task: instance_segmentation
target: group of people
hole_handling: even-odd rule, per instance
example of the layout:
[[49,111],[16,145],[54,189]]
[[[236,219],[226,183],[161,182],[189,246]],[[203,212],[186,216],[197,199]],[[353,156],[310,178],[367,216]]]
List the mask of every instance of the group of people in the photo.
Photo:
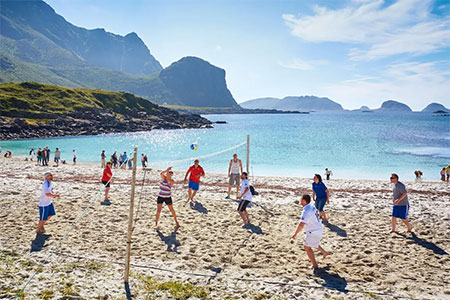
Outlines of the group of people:
[[[331,253],[319,246],[323,235],[323,223],[329,222],[324,210],[325,205],[330,203],[330,194],[320,175],[315,173],[312,185],[312,197],[308,194],[302,195],[300,203],[303,208],[298,226],[292,238],[294,240],[301,231],[305,231],[304,248],[314,269],[318,268],[313,249],[318,249],[322,254],[324,259]],[[228,174],[228,191],[226,199],[230,199],[232,187],[236,187],[236,199],[239,200],[237,210],[243,222],[244,227],[250,224],[250,218],[246,208],[252,201],[252,188],[248,181],[248,173],[243,171],[241,161],[235,153],[229,163]],[[401,219],[407,228],[407,232],[412,232],[412,226],[408,220],[409,204],[406,188],[404,184],[400,182],[397,174],[391,174],[390,180],[393,185],[393,193],[392,226],[391,232],[395,232],[397,219]],[[155,218],[155,224],[157,228],[164,202],[168,207],[174,220],[176,229],[180,226],[173,205],[171,192],[175,182],[173,178],[174,174],[172,167],[168,168],[160,173],[159,191],[156,202],[157,206]],[[61,197],[53,192],[53,175],[47,171],[44,175],[45,180],[42,186],[42,192],[39,203],[39,218],[37,233],[45,232],[44,225],[55,213],[52,199]],[[185,174],[184,181],[187,185],[188,202],[193,202],[196,194],[199,189],[201,177],[205,177],[205,173],[197,158]],[[112,176],[113,160],[107,162],[103,161],[106,156],[102,150],[102,163],[104,170],[101,180],[105,188],[105,201],[107,205],[112,204],[108,198]]]
[[[118,168],[126,169],[127,165],[130,170],[133,166],[133,164],[134,158],[130,157],[131,158],[128,157],[127,152],[121,153],[117,157],[117,150],[115,150],[111,156],[109,162],[111,163],[112,167],[117,169]],[[143,153],[141,155],[141,163],[143,168],[147,167],[148,161],[147,155]],[[105,150],[102,150],[101,155],[101,167],[104,168],[106,167],[106,157]]]
[[443,167],[440,173],[441,177],[441,181],[444,181],[449,182],[450,176],[450,163],[447,167]]
[[[47,145],[46,147],[42,148],[37,148],[39,149],[35,152],[34,148],[31,148],[29,152],[29,159],[30,161],[34,161],[35,157],[37,159],[37,163],[36,165],[48,166],[49,160],[50,162],[50,157],[51,151]],[[61,152],[58,147],[57,149],[56,147],[54,154],[54,160],[53,158],[54,163],[56,163],[55,167],[59,166],[59,163],[66,164],[66,161],[61,159]],[[74,148],[72,152],[73,159],[73,163],[75,166],[76,162],[76,152]]]

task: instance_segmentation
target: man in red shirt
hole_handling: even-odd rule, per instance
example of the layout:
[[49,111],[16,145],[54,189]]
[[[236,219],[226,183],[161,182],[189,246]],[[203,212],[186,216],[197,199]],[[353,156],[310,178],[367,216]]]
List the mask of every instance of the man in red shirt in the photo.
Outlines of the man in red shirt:
[[185,184],[187,181],[187,177],[190,172],[188,191],[188,201],[193,201],[193,199],[197,192],[199,188],[200,182],[200,177],[205,176],[205,173],[203,169],[199,164],[199,160],[197,158],[194,162],[194,165],[190,167],[186,173],[184,180]]
[[104,169],[102,179],[101,179],[103,184],[105,187],[105,198],[104,202],[101,203],[104,205],[110,205],[111,203],[108,197],[109,192],[110,188],[110,184],[112,176],[112,164],[111,162],[107,162],[106,166]]

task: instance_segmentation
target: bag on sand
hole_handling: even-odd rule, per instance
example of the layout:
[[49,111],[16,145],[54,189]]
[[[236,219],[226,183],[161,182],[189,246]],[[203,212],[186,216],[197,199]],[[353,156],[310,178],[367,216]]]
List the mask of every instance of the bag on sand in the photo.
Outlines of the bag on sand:
[[257,196],[255,195],[259,195],[259,194],[251,184],[250,186],[250,190],[251,194]]

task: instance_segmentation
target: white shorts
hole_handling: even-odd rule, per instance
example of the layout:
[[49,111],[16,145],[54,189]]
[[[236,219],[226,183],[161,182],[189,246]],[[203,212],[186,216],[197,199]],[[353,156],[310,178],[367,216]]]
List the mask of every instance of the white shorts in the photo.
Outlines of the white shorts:
[[310,247],[314,248],[318,248],[320,244],[321,239],[323,234],[323,230],[316,230],[314,231],[310,231],[306,232],[305,236],[305,240],[304,245]]

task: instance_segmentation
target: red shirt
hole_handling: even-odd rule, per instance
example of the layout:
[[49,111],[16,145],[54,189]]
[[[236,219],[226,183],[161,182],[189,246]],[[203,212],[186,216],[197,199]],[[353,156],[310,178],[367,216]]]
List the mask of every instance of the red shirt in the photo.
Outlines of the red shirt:
[[200,166],[199,165],[196,169],[194,166],[191,166],[188,170],[189,173],[190,171],[190,175],[189,180],[196,183],[200,182],[200,175],[204,175],[204,171],[202,167]]
[[112,176],[112,171],[110,167],[106,167],[104,170],[103,174],[102,181],[106,181],[106,182],[110,180]]

